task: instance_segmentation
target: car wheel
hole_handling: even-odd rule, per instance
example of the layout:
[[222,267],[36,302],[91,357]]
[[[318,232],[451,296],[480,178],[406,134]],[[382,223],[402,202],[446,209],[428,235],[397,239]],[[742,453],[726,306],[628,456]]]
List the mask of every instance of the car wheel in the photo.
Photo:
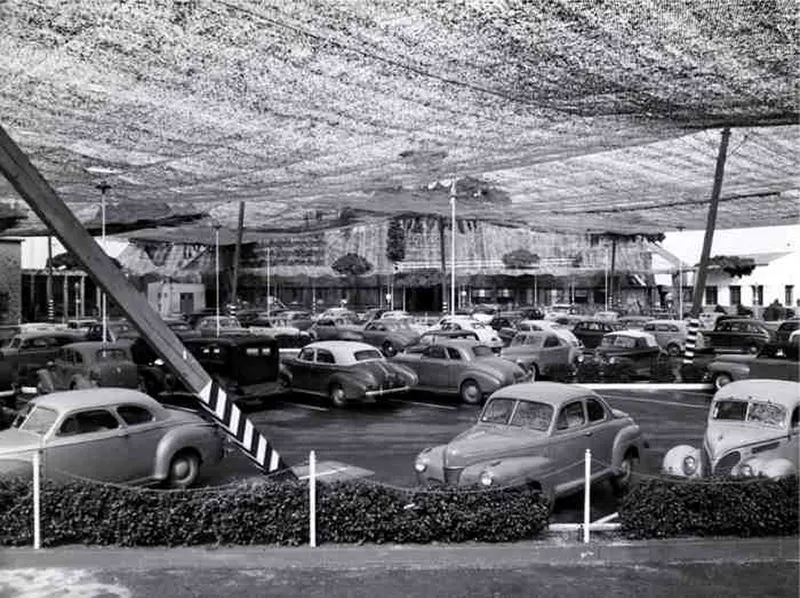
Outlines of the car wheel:
[[638,459],[630,450],[624,457],[620,465],[620,473],[611,479],[613,489],[617,494],[621,494],[629,490],[633,482],[635,473],[638,466]]
[[386,357],[394,357],[397,353],[397,349],[393,346],[391,342],[387,341],[382,344],[382,351]]
[[481,403],[482,399],[482,392],[477,382],[471,379],[462,382],[460,389],[460,395],[463,402],[472,405],[477,405]]
[[733,381],[731,375],[726,372],[722,372],[714,375],[713,382],[715,390],[718,390],[725,386]]
[[341,408],[345,407],[347,405],[347,401],[345,392],[342,386],[338,384],[332,384],[329,390],[329,399],[331,403],[334,407]]
[[190,487],[197,479],[199,475],[200,465],[200,459],[196,452],[192,450],[183,450],[176,454],[172,459],[170,463],[167,481],[167,485],[171,488],[178,489],[184,489]]
[[667,348],[667,351],[670,357],[676,357],[680,356],[681,352],[681,349],[679,345],[674,344],[670,344]]

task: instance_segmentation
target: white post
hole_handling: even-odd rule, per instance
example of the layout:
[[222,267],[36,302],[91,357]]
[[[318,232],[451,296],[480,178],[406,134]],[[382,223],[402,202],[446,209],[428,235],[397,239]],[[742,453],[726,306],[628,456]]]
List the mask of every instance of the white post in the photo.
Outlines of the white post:
[[[106,212],[105,189],[101,189],[101,235],[103,251],[106,252]],[[101,308],[102,330],[102,339],[104,345],[107,339],[107,299],[106,294],[104,291],[101,296]]]
[[456,245],[455,241],[456,233],[456,214],[455,210],[456,202],[456,182],[454,178],[451,187],[451,195],[450,199],[451,209],[451,281],[450,308],[451,316],[455,316],[455,273]]
[[609,247],[605,246],[604,273],[604,282],[605,310],[608,311],[609,309],[609,292],[608,265],[609,267],[608,260],[609,259],[608,252],[608,248]]
[[271,285],[271,247],[267,247],[266,266],[266,272],[267,310],[267,316],[269,317],[271,314],[270,287]]
[[586,448],[585,455],[585,477],[584,500],[583,536],[583,542],[587,544],[589,543],[590,535],[590,495],[591,473],[591,450]]
[[33,455],[33,542],[34,549],[37,550],[41,548],[40,510],[41,493],[40,488],[41,455],[38,449]]
[[220,300],[220,272],[219,249],[219,230],[220,226],[216,224],[215,229],[215,287],[216,309],[215,313],[216,315],[216,337],[219,337],[220,333],[220,310],[219,306]]
[[679,280],[678,284],[679,306],[679,312],[677,320],[683,321],[683,274],[682,261],[679,257]]
[[315,451],[311,450],[309,456],[309,515],[310,519],[309,536],[309,545],[313,548],[317,546],[316,531],[316,460]]

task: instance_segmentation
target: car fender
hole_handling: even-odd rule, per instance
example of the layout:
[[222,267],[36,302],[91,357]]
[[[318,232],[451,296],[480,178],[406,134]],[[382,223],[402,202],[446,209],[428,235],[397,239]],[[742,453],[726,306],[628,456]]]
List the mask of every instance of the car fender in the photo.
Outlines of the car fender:
[[175,454],[184,449],[193,449],[199,454],[202,465],[213,465],[221,459],[222,453],[222,439],[212,425],[198,422],[197,424],[186,424],[173,427],[160,439],[156,452],[154,468],[154,478],[160,480],[168,478],[170,463]]
[[493,392],[502,387],[503,383],[502,378],[498,375],[476,368],[469,367],[462,371],[459,376],[458,383],[459,388],[463,382],[468,379],[472,379],[476,381],[481,388],[481,392],[488,393]]
[[750,366],[748,365],[725,361],[713,361],[707,365],[707,371],[713,376],[714,374],[723,373],[729,374],[733,380],[737,380],[748,377],[750,369]]
[[37,390],[38,394],[48,394],[56,391],[55,381],[52,372],[45,368],[37,370]]
[[551,477],[556,468],[553,459],[543,456],[524,456],[510,458],[489,460],[468,466],[461,474],[460,485],[465,486],[480,485],[480,477],[485,472],[489,472],[492,476],[494,481],[491,487],[503,486],[507,487],[527,485],[537,485],[545,494],[551,487],[552,482]]
[[334,384],[340,384],[344,390],[346,398],[350,399],[363,397],[367,389],[364,381],[356,377],[343,372],[336,372],[329,377],[328,388]]
[[[669,450],[663,458],[661,470],[662,474],[678,477],[698,478],[703,475],[700,449],[689,445],[677,445]],[[684,471],[683,466],[684,460],[688,457],[692,457],[696,460],[697,466],[697,471],[693,474],[688,474]]]
[[631,448],[636,449],[637,457],[641,459],[643,456],[643,441],[641,429],[637,424],[629,424],[620,430],[617,434],[614,440],[612,455],[612,466],[615,470],[619,469],[622,461],[627,451]]
[[775,458],[755,457],[745,460],[739,467],[739,472],[744,465],[749,465],[752,471],[752,476],[757,477],[761,476],[773,479],[777,479],[791,476],[797,474],[797,467],[791,460],[784,458]]
[[391,362],[390,368],[398,375],[403,378],[407,385],[410,387],[417,386],[419,379],[417,373],[411,368],[404,364]]

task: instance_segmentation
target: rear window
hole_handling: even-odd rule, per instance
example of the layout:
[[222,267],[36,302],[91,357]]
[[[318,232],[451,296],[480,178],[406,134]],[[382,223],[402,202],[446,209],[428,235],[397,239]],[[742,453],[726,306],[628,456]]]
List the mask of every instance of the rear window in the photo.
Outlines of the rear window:
[[477,357],[482,357],[493,356],[493,353],[490,347],[483,345],[473,346],[472,350],[473,354]]
[[96,352],[96,361],[100,362],[117,361],[123,361],[127,359],[127,355],[123,350],[117,349],[102,349]]
[[377,350],[362,350],[354,352],[354,357],[356,361],[364,361],[378,359],[382,359],[382,354]]

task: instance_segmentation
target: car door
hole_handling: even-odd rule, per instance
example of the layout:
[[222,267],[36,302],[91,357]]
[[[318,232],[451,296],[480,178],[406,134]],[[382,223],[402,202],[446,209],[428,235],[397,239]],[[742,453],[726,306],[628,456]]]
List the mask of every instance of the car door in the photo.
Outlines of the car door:
[[309,365],[306,387],[309,392],[327,394],[331,377],[335,371],[336,367],[335,359],[333,353],[327,349],[317,348],[313,365]]
[[130,404],[125,404],[115,407],[118,418],[122,420],[123,426],[121,431],[126,447],[126,466],[130,471],[129,480],[142,480],[153,476],[155,468],[157,448],[160,440],[168,430],[156,417],[150,410],[140,405]]
[[591,447],[593,430],[587,427],[586,417],[583,399],[578,399],[569,402],[562,406],[557,414],[555,428],[547,451],[554,462],[554,472],[550,484],[559,494],[582,485],[585,459],[585,450]]
[[121,482],[131,479],[132,475],[128,463],[129,457],[125,437],[119,421],[107,408],[92,408],[74,411],[66,416],[45,443],[44,460],[46,477],[68,478],[70,475],[88,478],[92,480]]
[[731,337],[735,334],[739,334],[739,322],[722,321],[719,326],[712,336],[714,348],[721,349],[727,349],[731,347]]
[[448,388],[447,359],[446,348],[440,344],[434,344],[429,346],[423,351],[417,366],[417,370],[420,386],[433,388],[440,390]]
[[614,441],[619,427],[605,406],[599,400],[588,396],[585,400],[587,423],[585,433],[589,439],[587,448],[591,448],[592,454],[591,472],[593,476],[601,474],[609,469],[612,463]]
[[315,349],[312,347],[306,347],[301,350],[297,357],[290,362],[290,370],[292,374],[292,387],[297,390],[304,391],[308,391],[310,382],[309,381],[311,370],[314,364],[314,357]]
[[545,337],[540,353],[540,366],[546,366],[545,370],[555,365],[569,364],[569,347],[565,341],[554,334],[549,334]]

